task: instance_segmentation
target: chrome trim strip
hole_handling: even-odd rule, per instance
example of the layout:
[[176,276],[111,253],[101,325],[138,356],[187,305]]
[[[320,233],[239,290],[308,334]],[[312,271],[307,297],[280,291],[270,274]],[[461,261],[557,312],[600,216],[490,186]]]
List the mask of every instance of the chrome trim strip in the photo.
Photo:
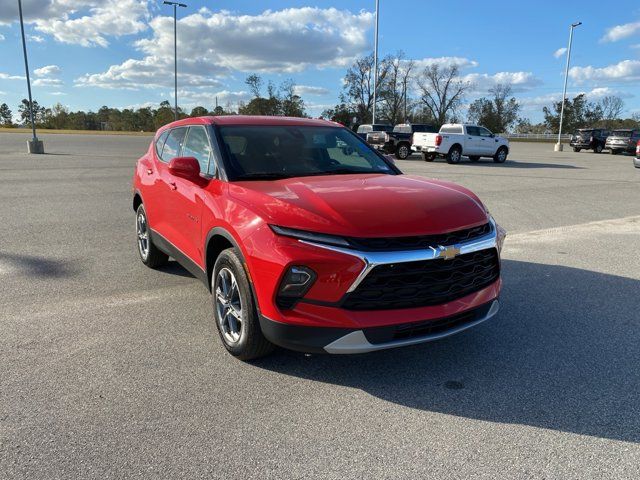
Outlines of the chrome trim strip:
[[413,345],[438,340],[458,333],[473,327],[493,317],[498,313],[500,305],[496,298],[485,316],[473,322],[439,333],[420,337],[377,344],[370,343],[361,329],[350,333],[340,338],[325,346],[324,349],[327,353],[334,354],[349,354],[364,353],[387,349]]
[[497,228],[494,220],[490,219],[492,228],[490,233],[486,235],[470,241],[446,246],[431,247],[427,250],[413,250],[378,252],[373,252],[363,251],[328,245],[305,240],[297,240],[302,243],[337,252],[356,257],[362,261],[365,266],[358,276],[348,289],[347,293],[353,292],[375,266],[388,264],[412,262],[441,259],[445,257],[447,251],[452,247],[458,250],[457,255],[465,254],[492,248],[497,248]]

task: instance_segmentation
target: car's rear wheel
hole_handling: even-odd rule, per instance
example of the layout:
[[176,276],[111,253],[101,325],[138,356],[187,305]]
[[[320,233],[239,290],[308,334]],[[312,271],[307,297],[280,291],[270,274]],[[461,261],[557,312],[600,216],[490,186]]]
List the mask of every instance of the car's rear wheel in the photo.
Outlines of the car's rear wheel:
[[234,249],[230,248],[222,252],[217,259],[212,274],[212,295],[216,324],[223,344],[229,353],[242,360],[252,360],[266,355],[274,349],[274,345],[267,340],[262,333],[256,308],[246,272],[241,261]]
[[395,154],[398,159],[403,160],[407,158],[410,154],[410,147],[409,145],[405,143],[401,143],[397,148]]
[[433,162],[435,159],[435,155],[422,152],[422,159],[427,162]]
[[603,150],[603,146],[601,144],[597,144],[595,148],[594,149],[594,153],[601,153]]
[[459,163],[462,155],[462,152],[459,146],[452,146],[448,153],[446,157],[447,162],[451,164],[455,164]]
[[470,156],[468,157],[470,161],[474,162],[478,162],[480,158],[480,156]]
[[136,214],[136,228],[138,252],[143,263],[150,268],[156,268],[165,264],[168,260],[168,255],[158,249],[154,244],[151,238],[150,231],[145,210],[143,204],[140,204],[137,209]]
[[495,163],[503,163],[506,161],[508,153],[506,148],[504,147],[500,147],[495,154],[493,159]]
[[575,147],[573,149],[574,153],[575,151],[576,153],[581,151],[581,148]]

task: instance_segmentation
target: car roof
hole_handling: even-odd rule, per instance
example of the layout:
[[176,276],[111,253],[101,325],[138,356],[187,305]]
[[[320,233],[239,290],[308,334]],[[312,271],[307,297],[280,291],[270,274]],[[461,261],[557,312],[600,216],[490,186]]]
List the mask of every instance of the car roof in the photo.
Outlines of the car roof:
[[343,126],[337,123],[328,120],[307,118],[276,116],[262,116],[240,115],[226,115],[222,116],[211,116],[191,117],[172,122],[160,128],[158,133],[167,129],[181,126],[196,125],[207,125],[207,124],[224,126],[227,125],[247,125],[256,126],[260,125],[269,126]]

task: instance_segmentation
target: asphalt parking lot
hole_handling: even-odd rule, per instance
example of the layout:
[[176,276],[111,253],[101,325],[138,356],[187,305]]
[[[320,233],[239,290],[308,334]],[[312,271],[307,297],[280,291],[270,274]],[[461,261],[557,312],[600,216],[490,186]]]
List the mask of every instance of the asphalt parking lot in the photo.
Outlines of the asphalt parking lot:
[[423,162],[418,157],[397,163],[405,172],[453,180],[475,190],[509,233],[503,257],[503,309],[496,319],[468,332],[431,344],[353,357],[309,356],[284,351],[249,365],[229,357],[217,337],[208,293],[202,284],[175,263],[157,272],[140,264],[135,248],[131,185],[134,161],[149,145],[149,137],[74,135],[43,135],[47,156],[25,155],[25,134],[0,134],[0,478],[338,478],[640,478],[640,169],[633,169],[631,157],[568,151],[554,154],[552,144],[514,143],[507,164]]

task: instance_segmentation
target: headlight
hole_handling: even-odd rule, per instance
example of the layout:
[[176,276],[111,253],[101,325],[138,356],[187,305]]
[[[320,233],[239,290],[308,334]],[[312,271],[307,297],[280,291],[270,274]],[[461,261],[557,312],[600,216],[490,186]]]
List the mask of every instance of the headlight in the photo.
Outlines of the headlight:
[[270,225],[271,228],[276,234],[307,241],[312,242],[325,244],[344,247],[349,247],[349,242],[345,239],[341,237],[333,235],[323,234],[288,228],[274,225]]

